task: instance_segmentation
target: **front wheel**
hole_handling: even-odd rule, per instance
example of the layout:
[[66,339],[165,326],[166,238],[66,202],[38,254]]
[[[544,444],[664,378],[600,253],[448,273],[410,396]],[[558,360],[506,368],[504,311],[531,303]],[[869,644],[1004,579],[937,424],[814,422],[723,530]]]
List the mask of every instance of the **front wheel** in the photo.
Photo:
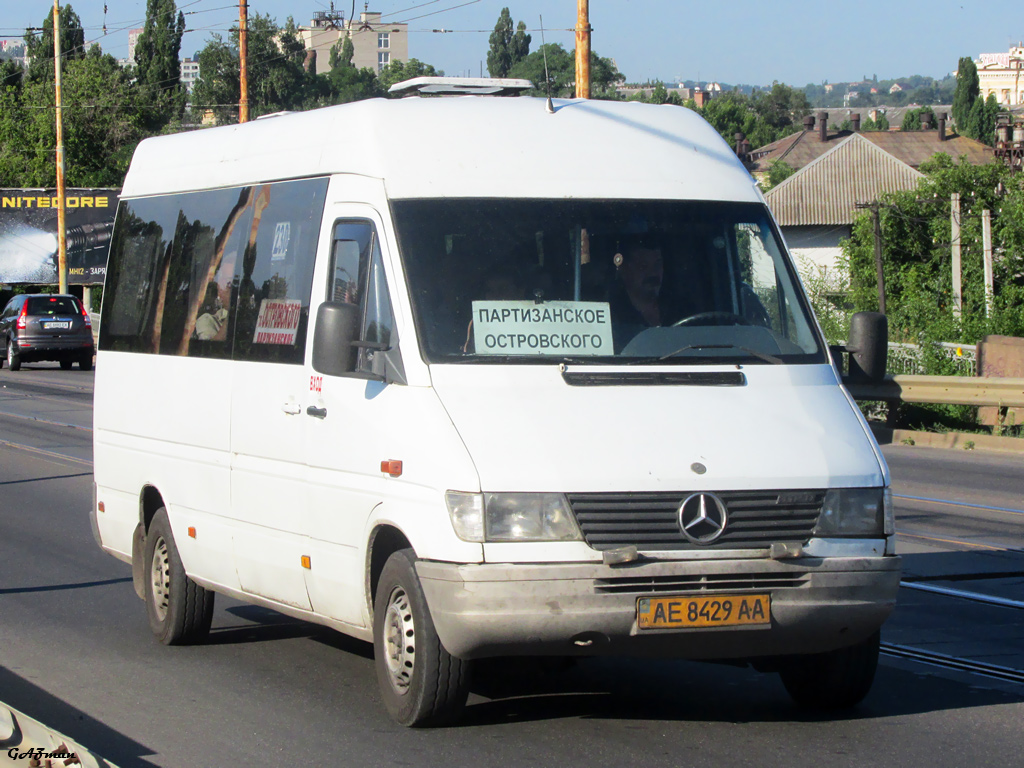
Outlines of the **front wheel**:
[[871,688],[876,670],[880,644],[880,632],[876,631],[873,635],[856,645],[825,653],[802,656],[791,659],[780,670],[781,679],[789,694],[797,704],[808,709],[825,710],[836,710],[850,708],[862,701]]
[[7,360],[10,371],[19,371],[21,367],[21,363],[20,354],[15,343],[12,339],[9,339],[7,345]]
[[165,508],[160,508],[156,513],[146,534],[144,556],[145,598],[151,631],[164,645],[185,645],[201,642],[207,637],[212,621],[215,594],[192,581],[185,573],[177,551]]
[[384,565],[376,590],[373,627],[375,667],[385,706],[394,720],[405,726],[424,727],[450,724],[457,719],[465,704],[469,688],[469,662],[453,656],[445,650],[435,630],[415,568],[415,556],[410,548],[393,553]]

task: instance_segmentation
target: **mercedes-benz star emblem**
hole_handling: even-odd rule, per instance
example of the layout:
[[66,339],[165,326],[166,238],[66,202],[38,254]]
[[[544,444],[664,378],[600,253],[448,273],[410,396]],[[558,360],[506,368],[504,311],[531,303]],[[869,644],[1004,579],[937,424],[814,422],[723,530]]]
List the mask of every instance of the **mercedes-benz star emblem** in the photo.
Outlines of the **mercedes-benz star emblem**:
[[727,511],[725,505],[716,495],[709,493],[695,493],[686,498],[678,509],[678,522],[681,530],[688,540],[697,545],[704,545],[712,543],[722,535],[727,523]]

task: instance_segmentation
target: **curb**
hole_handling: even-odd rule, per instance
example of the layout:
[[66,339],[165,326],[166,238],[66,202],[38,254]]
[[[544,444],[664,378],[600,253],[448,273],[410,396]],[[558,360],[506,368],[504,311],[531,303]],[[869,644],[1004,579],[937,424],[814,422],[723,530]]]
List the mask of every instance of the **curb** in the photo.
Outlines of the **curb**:
[[960,450],[977,450],[1005,454],[1015,454],[1024,455],[1024,438],[1020,438],[956,432],[937,433],[890,428],[876,422],[868,422],[879,445],[898,444]]
[[[76,742],[47,727],[38,721],[5,704],[0,701],[0,766],[23,766],[27,768],[31,765],[78,765],[84,768],[116,768],[116,766],[84,748]],[[78,762],[70,763],[66,762],[72,754]]]

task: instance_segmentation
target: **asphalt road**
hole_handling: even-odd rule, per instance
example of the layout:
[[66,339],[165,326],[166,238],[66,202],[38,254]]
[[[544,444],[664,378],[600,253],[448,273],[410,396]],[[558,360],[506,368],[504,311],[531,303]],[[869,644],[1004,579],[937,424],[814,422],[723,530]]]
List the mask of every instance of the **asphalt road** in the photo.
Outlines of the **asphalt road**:
[[437,731],[410,731],[390,723],[378,698],[371,647],[328,630],[219,597],[211,641],[200,647],[166,648],[152,640],[142,602],[133,593],[129,567],[102,553],[92,540],[86,513],[91,502],[91,374],[40,364],[15,373],[0,369],[0,700],[37,718],[121,766],[437,765],[694,766],[906,766],[1021,765],[1024,684],[933,665],[946,657],[1024,671],[1024,610],[921,589],[921,585],[1016,601],[1024,600],[1024,485],[1024,459],[896,446],[885,449],[893,474],[906,575],[898,609],[882,633],[888,649],[913,648],[930,652],[932,664],[885,654],[872,692],[858,710],[838,718],[813,717],[795,708],[775,676],[723,665],[629,660],[586,660],[568,668],[505,661],[483,669],[461,726]]

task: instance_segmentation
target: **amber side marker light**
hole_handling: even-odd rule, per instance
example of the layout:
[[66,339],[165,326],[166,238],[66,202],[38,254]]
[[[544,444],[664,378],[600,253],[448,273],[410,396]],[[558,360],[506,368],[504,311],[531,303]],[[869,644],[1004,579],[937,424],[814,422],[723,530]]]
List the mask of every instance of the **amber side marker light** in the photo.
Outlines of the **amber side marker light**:
[[98,511],[102,513],[103,512],[105,512],[105,506],[104,502],[100,501],[97,506]]
[[197,534],[196,533],[196,528],[193,526],[189,526],[187,530],[188,534],[188,536],[192,538],[196,538]]
[[403,471],[402,460],[386,460],[381,462],[381,472],[389,475],[392,477],[397,477],[401,475]]
[[307,569],[311,569],[311,560],[309,556],[303,555],[301,558],[301,564],[303,568]]

